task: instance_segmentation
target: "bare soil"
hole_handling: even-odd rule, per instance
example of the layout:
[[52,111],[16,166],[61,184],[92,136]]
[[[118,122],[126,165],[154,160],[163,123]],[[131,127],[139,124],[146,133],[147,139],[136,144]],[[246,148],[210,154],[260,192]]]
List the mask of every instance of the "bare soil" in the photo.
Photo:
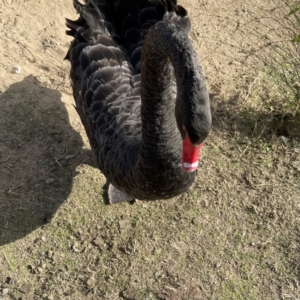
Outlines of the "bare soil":
[[105,178],[94,166],[84,129],[74,108],[69,79],[69,63],[64,60],[71,39],[65,35],[64,18],[77,18],[71,0],[0,0],[0,163],[0,299],[137,299],[185,299],[300,299],[300,218],[300,161],[299,157],[300,147],[298,124],[292,117],[276,122],[279,117],[272,115],[253,91],[254,86],[272,92],[272,86],[264,86],[257,68],[259,64],[256,58],[244,55],[253,45],[238,30],[263,8],[272,8],[273,1],[257,0],[247,4],[240,0],[208,1],[180,1],[190,12],[193,24],[191,36],[206,75],[211,97],[214,127],[202,153],[202,160],[197,179],[190,191],[177,199],[132,205],[125,203],[111,207],[105,203]]

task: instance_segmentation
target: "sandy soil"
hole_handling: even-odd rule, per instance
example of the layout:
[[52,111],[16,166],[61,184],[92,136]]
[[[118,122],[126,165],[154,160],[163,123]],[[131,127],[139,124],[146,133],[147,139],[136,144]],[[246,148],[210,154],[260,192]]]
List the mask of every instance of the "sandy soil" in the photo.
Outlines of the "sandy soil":
[[[200,190],[202,198],[198,201],[193,198],[198,192],[193,190],[182,198],[177,206],[173,200],[167,204],[152,204],[153,225],[161,221],[158,217],[162,208],[172,217],[161,227],[167,234],[155,231],[147,222],[138,225],[147,215],[147,206],[116,208],[102,206],[102,187],[105,183],[104,177],[94,168],[86,136],[73,105],[69,76],[69,62],[64,60],[71,39],[65,35],[65,17],[72,19],[77,18],[71,0],[48,1],[44,0],[0,0],[0,229],[0,299],[213,299],[296,299],[297,283],[284,277],[283,288],[278,281],[281,265],[293,266],[292,274],[300,265],[294,260],[271,265],[275,273],[269,276],[266,284],[269,288],[264,287],[264,271],[260,273],[254,281],[246,280],[248,275],[256,272],[256,264],[251,265],[236,290],[232,289],[243,267],[239,257],[232,259],[223,252],[222,258],[210,256],[199,239],[209,240],[207,247],[212,252],[218,243],[229,244],[230,236],[234,236],[230,253],[246,253],[245,248],[234,248],[234,241],[247,239],[251,227],[260,228],[259,221],[253,221],[254,213],[266,214],[253,199],[260,196],[270,214],[288,214],[288,210],[293,211],[290,218],[273,218],[278,224],[288,224],[282,243],[294,251],[300,247],[295,244],[297,233],[295,215],[298,208],[293,201],[285,211],[264,201],[269,193],[279,201],[281,194],[274,188],[275,175],[284,170],[284,174],[291,174],[283,159],[294,161],[293,170],[299,168],[295,152],[288,152],[285,157],[277,157],[277,164],[268,175],[269,185],[258,180],[267,173],[256,168],[255,162],[247,173],[243,168],[250,163],[242,159],[248,153],[247,130],[236,130],[246,124],[231,122],[233,115],[226,103],[239,106],[244,105],[237,99],[247,100],[248,87],[253,80],[251,69],[257,62],[251,58],[246,60],[242,48],[252,47],[237,31],[240,25],[259,10],[259,5],[268,6],[269,0],[257,0],[245,5],[243,0],[225,1],[184,0],[180,1],[190,12],[193,24],[191,36],[204,69],[211,96],[214,121],[212,137],[203,153],[205,174],[200,174],[197,182],[205,182]],[[246,204],[241,209],[250,218],[243,222],[244,215],[237,217],[233,212],[234,225],[215,219],[226,215],[228,207],[235,207],[235,197],[244,197]],[[179,263],[166,269],[164,263],[168,258],[161,258],[161,251],[168,253],[169,228],[178,239],[170,255]],[[256,152],[259,163],[271,166],[270,149],[266,146],[261,155],[260,150]],[[196,267],[198,262],[210,261],[206,266],[211,277],[199,279]],[[148,227],[152,237],[148,237],[145,229],[145,246],[129,234]],[[287,199],[295,199],[288,193],[297,193],[296,181],[289,175],[284,175],[290,184],[285,194]],[[226,142],[234,140],[240,136],[245,137],[242,148]],[[250,248],[258,244],[264,247],[270,243],[253,239],[247,244]],[[158,268],[151,271],[152,278],[132,274],[137,271],[146,273],[157,264]],[[135,252],[144,247],[149,249],[149,259]],[[122,233],[120,238],[108,243],[108,236],[115,236],[115,230]],[[286,251],[271,251],[270,260],[278,254],[285,258]],[[199,220],[192,206],[197,204],[201,210]],[[118,280],[125,271],[130,273],[123,281]],[[109,257],[110,264],[103,266],[102,261]],[[144,264],[129,258],[136,255]],[[189,204],[183,201],[189,197],[193,200]],[[184,241],[185,235],[189,237],[188,246]],[[233,150],[238,148],[239,153],[236,158]],[[224,268],[222,274],[217,272],[216,268]],[[175,227],[174,222],[182,227],[181,231]],[[250,187],[259,187],[256,193]],[[232,189],[234,194],[230,196],[228,189]],[[156,292],[147,290],[155,286]],[[191,256],[199,259],[189,261]],[[245,230],[238,236],[241,227]],[[265,258],[259,257],[263,265]],[[69,248],[69,254],[62,251]],[[212,199],[213,207],[208,204]],[[114,225],[115,217],[118,225]],[[202,257],[197,249],[201,249]]]

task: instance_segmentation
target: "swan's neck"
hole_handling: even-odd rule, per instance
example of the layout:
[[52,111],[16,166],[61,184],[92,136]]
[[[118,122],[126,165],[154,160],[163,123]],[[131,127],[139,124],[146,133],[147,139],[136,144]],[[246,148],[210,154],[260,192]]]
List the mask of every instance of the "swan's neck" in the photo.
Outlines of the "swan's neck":
[[166,58],[162,59],[158,56],[154,55],[151,60],[144,61],[145,64],[142,68],[142,83],[141,87],[142,103],[141,111],[142,125],[142,138],[141,153],[145,162],[153,164],[154,160],[160,161],[165,164],[170,155],[170,151],[176,149],[176,152],[180,152],[181,144],[181,137],[176,125],[175,112],[175,101],[176,93],[174,90],[174,85],[172,88],[172,81],[174,80],[173,71],[170,61]]
[[[142,101],[141,111],[142,123],[142,139],[140,153],[144,165],[153,166],[161,163],[165,164],[167,168],[173,166],[180,167],[181,159],[182,139],[178,127],[183,124],[184,112],[177,114],[177,121],[175,117],[175,106],[178,111],[187,110],[194,104],[189,102],[193,97],[193,91],[203,88],[207,92],[205,86],[201,68],[194,50],[186,34],[179,26],[169,22],[159,22],[151,28],[144,41],[142,55],[141,93]],[[174,86],[174,79],[176,79],[176,86]]]

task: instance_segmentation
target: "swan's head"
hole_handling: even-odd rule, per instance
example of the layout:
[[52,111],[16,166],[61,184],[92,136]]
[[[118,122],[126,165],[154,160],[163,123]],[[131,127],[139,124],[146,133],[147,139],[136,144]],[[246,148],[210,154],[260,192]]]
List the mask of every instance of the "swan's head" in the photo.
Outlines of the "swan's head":
[[188,89],[184,87],[179,94],[178,92],[175,112],[177,123],[177,125],[182,137],[182,169],[187,172],[192,172],[197,169],[199,162],[199,152],[205,141],[209,133],[211,126],[211,115],[209,101],[209,96],[206,87],[200,84],[198,85],[190,85]]

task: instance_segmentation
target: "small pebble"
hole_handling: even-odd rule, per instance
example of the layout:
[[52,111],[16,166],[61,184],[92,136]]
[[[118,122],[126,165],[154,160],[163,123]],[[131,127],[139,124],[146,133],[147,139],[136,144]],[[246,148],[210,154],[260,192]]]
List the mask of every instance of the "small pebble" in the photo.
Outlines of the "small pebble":
[[60,260],[61,256],[62,255],[60,255],[56,252],[54,252],[52,256],[52,259],[53,263],[56,263]]
[[73,155],[67,155],[66,157],[65,155],[65,160],[69,160],[75,156]]
[[285,143],[288,142],[289,138],[285,136],[282,135],[278,137]]
[[79,251],[78,246],[80,245],[76,242],[74,242],[72,246],[72,250],[76,253],[80,252]]
[[95,287],[96,283],[96,279],[92,276],[87,280],[87,284],[90,289],[93,289]]
[[31,287],[32,287],[30,283],[26,283],[22,285],[20,289],[20,292],[27,294],[31,291]]
[[47,184],[51,184],[55,182],[55,179],[51,178],[49,178],[45,180],[46,185]]
[[20,74],[21,72],[21,67],[17,65],[15,68],[15,70],[16,74]]

